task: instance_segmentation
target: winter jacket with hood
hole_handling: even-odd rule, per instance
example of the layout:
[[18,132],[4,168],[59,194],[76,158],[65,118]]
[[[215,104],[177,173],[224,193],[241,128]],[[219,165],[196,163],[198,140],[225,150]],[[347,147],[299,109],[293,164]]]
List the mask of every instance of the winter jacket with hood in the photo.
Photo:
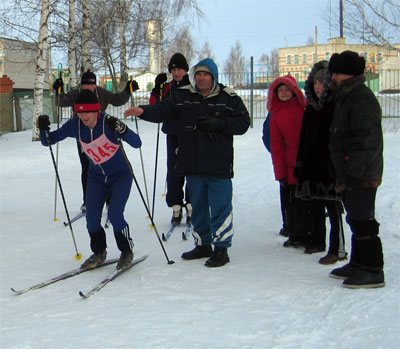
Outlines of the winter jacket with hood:
[[364,74],[342,81],[335,94],[336,107],[334,113],[331,128],[330,146],[332,159],[336,172],[336,184],[345,188],[368,187],[375,188],[381,184],[383,169],[383,137],[381,121],[381,109],[378,101],[373,92],[364,84],[365,78]]
[[[296,184],[297,180],[294,176],[293,172],[296,161],[303,115],[307,102],[302,92],[299,88],[296,81],[293,77],[287,75],[274,80],[269,89],[267,103],[267,110],[271,113],[270,120],[270,132],[271,152],[275,176],[276,180],[286,180],[288,184]],[[293,98],[286,102],[280,101],[277,94],[277,88],[282,84],[286,85],[294,94]]]
[[[177,171],[179,175],[195,175],[222,178],[233,178],[233,136],[244,134],[250,126],[249,114],[240,97],[230,88],[218,83],[218,68],[210,58],[201,61],[191,69],[190,77],[193,85],[189,85],[179,88],[167,98],[154,105],[141,106],[145,112],[141,115],[142,119],[153,122],[162,122],[168,120],[177,120],[179,140],[179,147],[177,157]],[[194,84],[194,75],[195,69],[200,66],[205,66],[209,69],[214,80],[214,86],[210,94],[204,97]],[[196,124],[197,118],[206,115],[224,119],[226,125],[213,138],[206,132],[198,128]]]
[[[333,95],[329,88],[331,80],[327,61],[321,61],[315,64],[305,83],[305,94],[308,101],[307,107],[304,113],[297,159],[294,174],[298,181],[296,191],[296,196],[305,199],[312,199],[339,200],[340,196],[335,192],[335,179],[333,167],[330,158],[329,142],[330,130],[335,104],[333,100]],[[317,72],[322,78],[323,89],[319,99],[316,95],[314,89],[314,82]]]

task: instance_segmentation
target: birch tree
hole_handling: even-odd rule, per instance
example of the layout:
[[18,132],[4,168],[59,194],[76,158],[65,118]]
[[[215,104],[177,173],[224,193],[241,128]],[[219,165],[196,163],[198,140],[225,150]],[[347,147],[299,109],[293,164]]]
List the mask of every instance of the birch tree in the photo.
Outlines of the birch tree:
[[82,28],[81,55],[82,53],[82,72],[86,72],[88,69],[92,69],[92,65],[90,49],[91,29],[91,0],[80,0],[83,9]]
[[76,50],[76,34],[75,13],[76,9],[75,0],[69,0],[69,18],[68,22],[69,26],[68,31],[69,35],[68,42],[68,67],[70,79],[70,87],[73,88],[77,86],[77,64],[76,59],[77,55]]
[[39,30],[38,43],[38,51],[37,55],[35,73],[34,92],[33,125],[32,140],[35,141],[39,140],[39,130],[36,126],[37,119],[43,112],[43,90],[44,82],[46,74],[47,63],[48,41],[48,29],[49,7],[49,0],[42,0],[42,5],[41,10]]

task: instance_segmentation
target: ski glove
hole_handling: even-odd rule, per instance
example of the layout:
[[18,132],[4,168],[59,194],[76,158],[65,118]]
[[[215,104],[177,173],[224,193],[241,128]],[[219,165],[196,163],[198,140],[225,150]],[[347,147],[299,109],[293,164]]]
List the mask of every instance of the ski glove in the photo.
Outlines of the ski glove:
[[153,95],[158,96],[160,96],[161,92],[161,85],[165,83],[167,80],[167,74],[165,73],[161,73],[157,75],[155,79],[155,86],[152,91]]
[[157,75],[155,79],[155,83],[156,87],[158,85],[164,84],[167,80],[167,74],[165,73],[161,73]]
[[40,115],[37,120],[37,127],[42,131],[49,131],[50,129],[50,125],[49,116],[47,115]]
[[58,94],[60,88],[60,92],[63,93],[64,91],[64,84],[62,78],[57,78],[59,79],[56,79],[53,85],[53,89],[55,90],[56,94]]
[[138,83],[134,80],[129,80],[127,83],[126,88],[125,86],[125,91],[128,91],[126,92],[131,93],[130,85],[131,87],[132,85],[132,92],[134,92],[139,89],[139,87]]
[[109,128],[112,132],[115,132],[121,135],[125,135],[127,133],[128,129],[128,128],[125,123],[115,117],[113,117],[108,115],[108,116],[105,121]]
[[197,118],[196,124],[198,128],[206,132],[219,131],[223,130],[226,126],[226,121],[224,118],[220,117],[216,117],[205,115],[206,116],[201,116]]

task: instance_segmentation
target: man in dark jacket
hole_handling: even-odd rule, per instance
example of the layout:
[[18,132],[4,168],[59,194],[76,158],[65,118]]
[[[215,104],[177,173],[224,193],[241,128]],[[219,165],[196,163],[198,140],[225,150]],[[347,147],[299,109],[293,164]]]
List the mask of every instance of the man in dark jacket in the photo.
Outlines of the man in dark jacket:
[[[179,144],[177,125],[176,120],[171,120],[163,123],[162,130],[166,135],[167,153],[167,188],[166,199],[167,205],[173,209],[173,213],[170,224],[177,225],[181,223],[182,215],[182,208],[186,207],[186,223],[191,224],[191,214],[192,210],[187,185],[185,185],[185,178],[176,174],[176,168],[177,152]],[[168,97],[180,87],[191,84],[187,73],[189,69],[186,59],[181,53],[175,53],[171,58],[168,65],[168,69],[172,76],[172,80],[167,83],[167,73],[162,73],[158,74],[155,79],[155,86],[151,93],[149,103],[154,104]]]
[[[81,75],[80,87],[72,89],[66,93],[64,93],[64,84],[62,78],[57,78],[53,85],[56,95],[56,103],[63,107],[72,107],[74,115],[76,115],[74,107],[77,96],[83,90],[89,90],[95,94],[99,100],[101,113],[105,111],[109,104],[116,106],[121,106],[128,102],[131,94],[130,90],[135,91],[139,89],[137,82],[133,80],[128,81],[124,90],[118,93],[114,93],[96,84],[96,75],[89,70]],[[82,170],[81,175],[81,179],[83,194],[83,203],[81,208],[84,213],[86,209],[85,199],[86,201],[86,193],[88,173],[89,166],[89,162],[78,141],[77,146]]]
[[344,266],[333,270],[329,275],[335,278],[344,279],[343,286],[350,288],[372,288],[384,286],[383,257],[381,240],[378,236],[379,230],[379,224],[375,218],[375,202],[377,187],[381,184],[383,169],[383,138],[381,122],[381,108],[374,94],[365,84],[365,60],[356,53],[351,51],[345,51],[340,54],[334,53],[329,62],[329,69],[334,83],[336,107],[334,113],[331,128],[330,144],[332,161],[336,172],[336,191],[342,194],[348,222],[352,232],[352,245],[350,262]]
[[[182,254],[182,258],[188,260],[210,257],[204,264],[209,267],[217,267],[222,266],[229,262],[227,249],[231,244],[233,234],[232,203],[233,153],[233,136],[245,134],[250,124],[250,120],[248,112],[241,99],[233,90],[218,83],[218,70],[216,64],[208,57],[191,68],[190,77],[193,84],[180,88],[168,98],[154,105],[128,109],[123,116],[134,115],[152,122],[162,122],[168,120],[177,119],[179,142],[179,147],[177,159],[177,172],[186,177],[193,209],[192,213],[193,235],[195,239],[195,249]],[[213,252],[211,244],[215,247]]]

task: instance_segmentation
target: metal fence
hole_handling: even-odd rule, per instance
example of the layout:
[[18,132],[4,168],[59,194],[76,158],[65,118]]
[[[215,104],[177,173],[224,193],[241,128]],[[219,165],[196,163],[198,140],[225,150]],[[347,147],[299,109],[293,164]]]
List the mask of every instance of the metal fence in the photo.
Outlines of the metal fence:
[[[236,73],[232,74],[224,73],[219,73],[219,82],[225,85],[233,88],[242,99],[253,119],[261,119],[267,116],[266,104],[269,87],[274,78],[263,72],[254,72],[253,74],[247,73]],[[367,73],[367,79],[366,83],[375,93],[379,101],[385,118],[400,118],[400,69],[396,70],[381,71],[380,75]],[[15,103],[16,99],[14,97],[14,121],[15,119],[15,106],[20,107],[22,118],[22,129],[32,128],[33,102],[31,94],[21,95],[19,92],[17,103]],[[133,101],[135,105],[144,105],[149,103],[150,92],[146,91],[144,92],[139,90],[133,93]],[[130,100],[126,105],[118,107],[109,106],[106,111],[111,115],[122,118],[125,110],[130,107],[132,102]],[[44,112],[53,117],[56,111],[50,98],[44,98]],[[71,118],[71,108],[62,108],[62,121]],[[304,87],[304,82],[299,82],[300,87]],[[16,123],[14,123],[16,131]]]

